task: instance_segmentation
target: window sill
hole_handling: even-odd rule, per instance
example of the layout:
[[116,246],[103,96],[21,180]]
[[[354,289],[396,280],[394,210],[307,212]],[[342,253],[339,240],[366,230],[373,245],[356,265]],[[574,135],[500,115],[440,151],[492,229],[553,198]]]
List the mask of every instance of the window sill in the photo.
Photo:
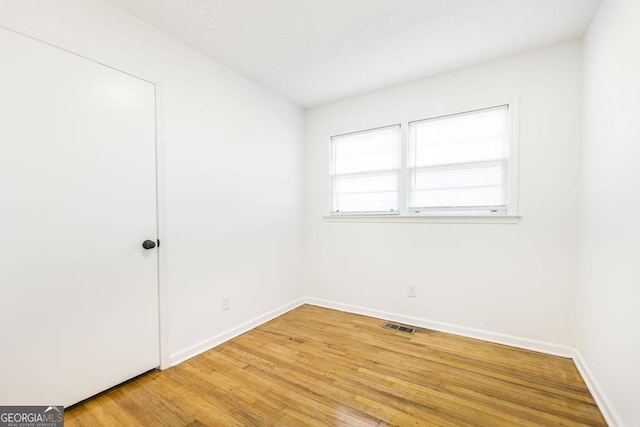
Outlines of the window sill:
[[476,215],[472,216],[466,215],[451,215],[445,216],[423,215],[331,215],[322,217],[324,222],[359,223],[440,223],[469,224],[517,224],[521,217],[518,215]]

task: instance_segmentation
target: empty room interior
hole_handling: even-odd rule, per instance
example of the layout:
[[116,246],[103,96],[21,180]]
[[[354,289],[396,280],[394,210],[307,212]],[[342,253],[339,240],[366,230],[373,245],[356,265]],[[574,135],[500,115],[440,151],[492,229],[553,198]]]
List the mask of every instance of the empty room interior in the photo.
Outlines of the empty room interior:
[[640,0],[0,0],[0,425],[136,426],[269,425],[529,426],[536,425],[640,426],[640,225],[622,223],[640,209]]

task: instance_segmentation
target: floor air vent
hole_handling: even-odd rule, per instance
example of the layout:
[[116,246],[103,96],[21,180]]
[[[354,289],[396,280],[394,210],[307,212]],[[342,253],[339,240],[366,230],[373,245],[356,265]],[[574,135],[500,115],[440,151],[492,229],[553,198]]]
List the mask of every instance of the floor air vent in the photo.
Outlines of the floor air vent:
[[396,324],[392,323],[386,323],[382,326],[387,329],[397,330],[403,332],[413,334],[416,330],[415,328]]

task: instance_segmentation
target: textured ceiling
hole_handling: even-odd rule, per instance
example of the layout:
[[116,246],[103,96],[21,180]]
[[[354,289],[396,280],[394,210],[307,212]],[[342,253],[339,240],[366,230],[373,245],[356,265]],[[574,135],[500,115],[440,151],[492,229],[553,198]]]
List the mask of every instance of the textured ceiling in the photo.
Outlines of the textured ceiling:
[[506,56],[581,37],[601,0],[108,0],[109,2],[258,83],[272,89],[303,107],[309,107]]

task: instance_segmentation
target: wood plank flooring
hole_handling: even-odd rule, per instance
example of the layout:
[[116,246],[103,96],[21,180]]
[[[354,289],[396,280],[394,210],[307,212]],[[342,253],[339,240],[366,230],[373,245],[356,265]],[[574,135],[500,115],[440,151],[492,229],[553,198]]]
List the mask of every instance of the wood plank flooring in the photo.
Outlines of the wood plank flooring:
[[305,305],[169,370],[149,373],[71,408],[65,412],[65,425],[70,426],[345,426],[393,425],[406,426],[571,426],[575,425],[606,426],[605,422],[572,360],[422,329],[412,335],[382,328],[382,320]]

